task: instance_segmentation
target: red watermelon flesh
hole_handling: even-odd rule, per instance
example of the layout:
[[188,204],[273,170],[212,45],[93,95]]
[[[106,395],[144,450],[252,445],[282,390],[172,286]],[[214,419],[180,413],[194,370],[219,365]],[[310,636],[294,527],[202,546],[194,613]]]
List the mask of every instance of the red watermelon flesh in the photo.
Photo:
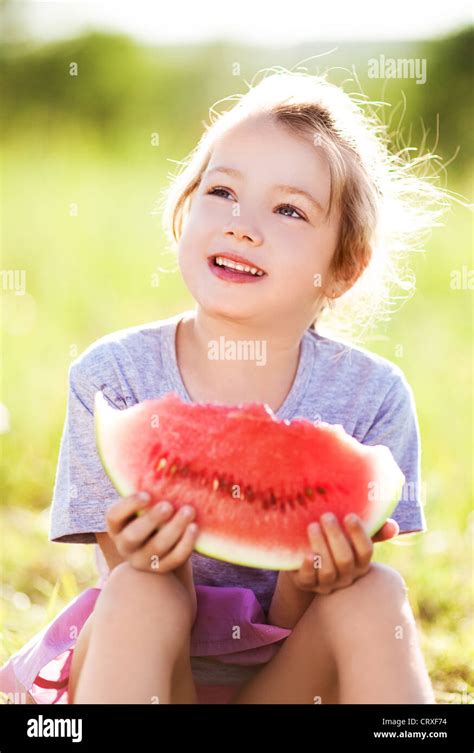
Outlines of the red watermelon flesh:
[[152,495],[152,505],[161,500],[169,500],[176,509],[186,504],[194,505],[199,530],[194,549],[204,555],[237,564],[265,569],[298,570],[310,548],[307,526],[326,512],[333,512],[341,523],[347,513],[357,513],[370,537],[380,529],[397,504],[405,478],[387,447],[363,445],[346,433],[342,426],[300,419],[289,421],[278,419],[267,405],[255,403],[232,406],[216,403],[185,403],[174,393],[121,410],[111,407],[101,392],[95,395],[95,422],[97,447],[105,469],[120,495],[125,496],[144,490]]

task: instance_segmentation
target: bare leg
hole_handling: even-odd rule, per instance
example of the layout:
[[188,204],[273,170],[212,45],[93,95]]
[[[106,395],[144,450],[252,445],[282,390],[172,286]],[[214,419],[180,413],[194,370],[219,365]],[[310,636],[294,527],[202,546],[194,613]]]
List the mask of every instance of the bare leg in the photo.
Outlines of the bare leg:
[[186,643],[183,650],[174,667],[171,688],[171,704],[198,704],[196,688],[192,674],[190,655],[190,638]]
[[122,563],[113,569],[95,606],[93,625],[72,703],[170,703],[176,665],[180,668],[180,693],[185,689],[188,703],[197,702],[197,697],[193,700],[194,683],[186,660],[193,617],[192,604],[187,590],[173,573],[161,574],[140,572],[126,563]]
[[338,617],[331,620],[334,627],[332,634],[333,651],[337,657],[341,691],[340,703],[379,704],[435,704],[434,693],[421,650],[417,626],[408,599],[408,589],[398,571],[376,562],[365,577],[361,579],[360,587],[351,600],[340,599],[344,603],[338,604],[335,599],[328,607],[335,606]]
[[420,649],[416,625],[407,597],[407,590],[403,580],[396,570],[378,563],[372,563],[369,572],[350,586],[328,595],[317,595],[286,640],[279,652],[239,693],[233,703],[351,703],[362,704],[435,703],[433,691]]
[[260,669],[258,673],[248,681],[231,702],[233,704],[311,704],[322,703],[329,704],[338,703],[339,696],[337,667],[335,658],[332,653],[327,627],[321,620],[310,619],[308,614],[316,606],[316,596],[292,631],[291,635],[286,639],[274,658]]

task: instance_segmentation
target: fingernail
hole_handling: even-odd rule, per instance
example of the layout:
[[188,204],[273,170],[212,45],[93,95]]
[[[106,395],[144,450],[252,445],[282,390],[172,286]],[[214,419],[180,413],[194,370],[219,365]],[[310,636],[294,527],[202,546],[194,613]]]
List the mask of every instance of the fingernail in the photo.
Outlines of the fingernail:
[[180,513],[185,516],[191,515],[193,511],[193,507],[189,506],[186,505],[181,508]]
[[165,501],[161,502],[160,502],[158,506],[160,512],[167,512],[171,509],[171,505],[169,502]]
[[336,521],[336,517],[334,514],[330,513],[325,513],[322,517],[325,523],[334,524]]
[[345,519],[349,524],[355,524],[357,521],[357,516],[354,514],[348,514]]
[[309,525],[310,533],[314,535],[315,535],[319,533],[320,529],[320,527],[318,523],[313,523]]
[[142,491],[140,492],[139,492],[137,496],[140,501],[146,502],[150,501],[150,495],[148,492]]

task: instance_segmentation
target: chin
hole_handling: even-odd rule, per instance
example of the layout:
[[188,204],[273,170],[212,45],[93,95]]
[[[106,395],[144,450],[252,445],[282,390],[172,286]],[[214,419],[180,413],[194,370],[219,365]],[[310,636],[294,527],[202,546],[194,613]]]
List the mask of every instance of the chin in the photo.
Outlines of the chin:
[[203,311],[213,316],[220,316],[237,321],[261,316],[265,309],[263,300],[250,301],[246,291],[253,286],[220,284],[218,279],[213,277],[207,268],[206,261],[204,269],[193,259],[191,264],[187,264],[184,258],[179,258],[179,266],[183,280],[191,296]]
[[228,298],[222,297],[222,300],[218,300],[218,296],[207,296],[197,301],[202,310],[213,316],[219,316],[231,319],[236,321],[240,319],[246,319],[257,313],[248,309],[245,305],[229,302]]

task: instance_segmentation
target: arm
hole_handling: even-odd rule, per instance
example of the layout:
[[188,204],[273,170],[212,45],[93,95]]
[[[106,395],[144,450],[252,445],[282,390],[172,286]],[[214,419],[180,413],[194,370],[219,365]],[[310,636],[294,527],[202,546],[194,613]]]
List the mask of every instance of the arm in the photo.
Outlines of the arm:
[[291,629],[295,626],[313,599],[316,594],[297,589],[289,579],[286,571],[279,572],[277,582],[268,613],[268,623],[284,628]]
[[98,543],[105,558],[110,571],[117,565],[124,561],[123,557],[119,553],[115,545],[110,536],[107,532],[96,532],[95,534],[97,543]]

